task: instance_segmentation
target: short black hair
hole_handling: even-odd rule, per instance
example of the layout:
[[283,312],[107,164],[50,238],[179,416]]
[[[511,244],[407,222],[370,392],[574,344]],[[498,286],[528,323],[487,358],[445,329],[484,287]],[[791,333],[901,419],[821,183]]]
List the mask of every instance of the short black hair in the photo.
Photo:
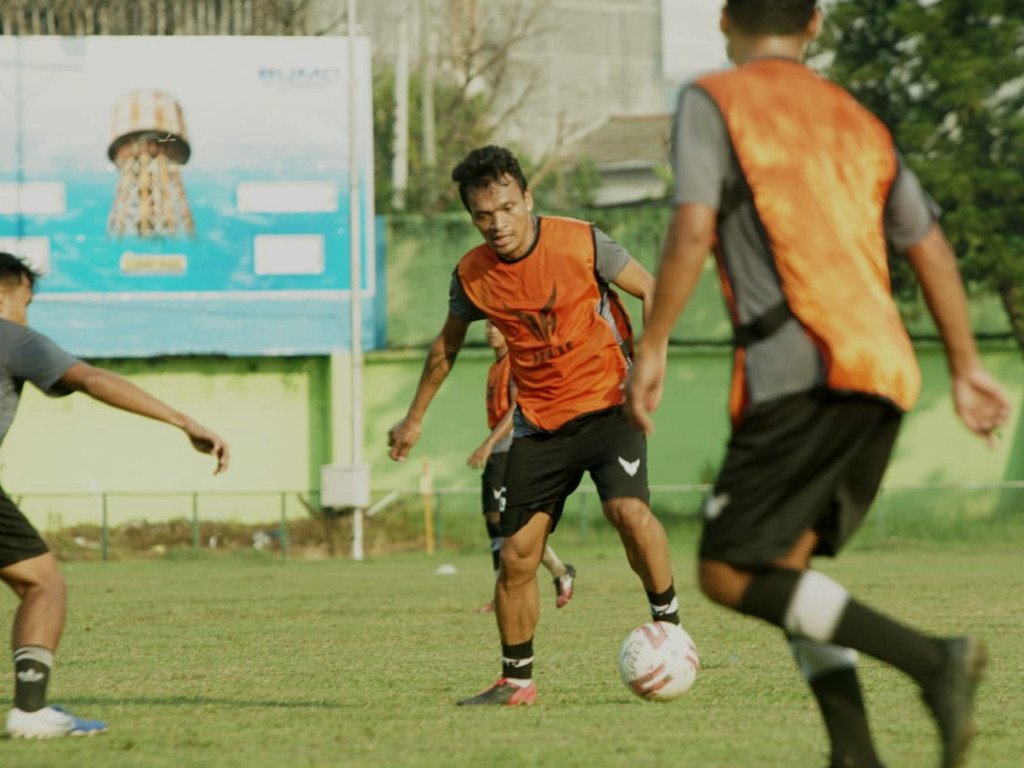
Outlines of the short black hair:
[[803,32],[813,17],[817,4],[817,0],[727,0],[725,10],[729,18],[740,32],[753,35],[794,35]]
[[489,145],[471,151],[452,171],[452,180],[458,184],[460,197],[466,209],[470,210],[468,195],[471,191],[483,189],[507,176],[516,181],[523,192],[528,190],[527,182],[516,157],[510,150],[499,146]]
[[16,283],[20,284],[23,276],[28,279],[30,286],[34,287],[36,280],[40,278],[41,274],[31,267],[25,261],[14,255],[6,252],[0,251],[0,283],[9,284]]

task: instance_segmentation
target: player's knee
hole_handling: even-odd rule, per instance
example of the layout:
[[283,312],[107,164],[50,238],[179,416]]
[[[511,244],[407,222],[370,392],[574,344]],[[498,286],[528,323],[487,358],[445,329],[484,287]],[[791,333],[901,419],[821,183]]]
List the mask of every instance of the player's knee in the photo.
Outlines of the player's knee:
[[605,517],[620,533],[629,534],[638,534],[653,523],[657,522],[646,503],[637,498],[618,498],[603,502],[602,507]]
[[67,587],[56,561],[52,554],[48,553],[42,556],[18,563],[4,570],[2,575],[3,579],[21,599],[32,593],[44,594],[53,599],[66,599]]
[[744,590],[750,579],[721,561],[700,561],[699,570],[699,585],[703,594],[713,601],[727,607],[734,608],[739,605]]
[[513,547],[503,546],[501,551],[500,560],[499,581],[509,584],[513,584],[529,580],[535,577],[539,559],[520,551]]

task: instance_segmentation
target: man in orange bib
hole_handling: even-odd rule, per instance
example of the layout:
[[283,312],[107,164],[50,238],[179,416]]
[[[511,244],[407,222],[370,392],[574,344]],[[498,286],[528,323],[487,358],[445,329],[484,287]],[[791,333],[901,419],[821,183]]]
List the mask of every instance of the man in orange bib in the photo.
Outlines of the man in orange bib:
[[390,458],[402,461],[418,439],[425,410],[451,369],[471,321],[489,319],[507,340],[512,373],[517,388],[512,441],[505,477],[506,503],[500,519],[503,542],[495,591],[495,610],[502,646],[502,675],[496,683],[478,695],[458,702],[466,706],[532,704],[537,696],[532,677],[533,639],[540,612],[536,575],[548,536],[558,523],[566,499],[588,471],[597,488],[604,515],[618,531],[630,564],[647,591],[652,618],[678,623],[678,610],[665,531],[649,509],[645,436],[622,414],[623,384],[628,368],[631,331],[611,283],[648,304],[654,279],[636,260],[598,229],[581,220],[533,215],[533,199],[516,157],[505,148],[490,146],[472,151],[452,172],[462,199],[485,242],[462,256],[451,281],[448,316],[426,359],[423,374],[407,415],[389,431]]
[[969,429],[989,439],[1008,416],[1008,400],[999,385],[982,369],[968,321],[965,296],[952,251],[936,221],[937,210],[897,154],[888,130],[846,92],[801,65],[806,46],[821,27],[815,0],[727,0],[720,22],[736,69],[703,77],[682,92],[674,133],[675,209],[664,246],[652,308],[628,391],[627,413],[648,433],[663,389],[669,333],[698,280],[706,256],[713,246],[735,329],[736,354],[730,403],[733,431],[719,476],[704,505],[699,572],[702,591],[714,601],[783,628],[795,657],[818,702],[831,740],[831,768],[879,768],[881,763],[871,739],[856,671],[857,650],[889,663],[915,680],[940,729],[943,768],[959,766],[971,734],[972,699],[986,658],[982,644],[970,637],[934,638],[904,626],[852,598],[840,584],[809,567],[812,554],[834,555],[859,525],[879,487],[904,412],[913,406],[921,381],[913,350],[890,293],[886,243],[904,254],[915,270],[947,350],[957,411]]

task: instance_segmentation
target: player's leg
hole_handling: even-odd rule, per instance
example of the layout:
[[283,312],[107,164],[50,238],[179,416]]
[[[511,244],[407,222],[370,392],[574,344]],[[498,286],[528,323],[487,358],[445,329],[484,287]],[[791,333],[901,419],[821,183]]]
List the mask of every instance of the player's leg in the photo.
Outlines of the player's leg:
[[501,553],[501,563],[495,588],[495,611],[502,647],[501,676],[496,684],[477,695],[457,702],[461,706],[532,704],[536,697],[536,689],[533,680],[533,637],[539,618],[539,596],[536,577],[551,521],[546,513],[535,513],[517,531],[504,537]]
[[679,624],[678,603],[674,587],[667,537],[661,524],[644,501],[638,498],[622,497],[602,501],[602,509],[605,516],[617,531],[632,569],[638,576],[646,591],[653,620]]
[[618,533],[631,568],[639,577],[647,593],[652,617],[657,620],[679,623],[677,598],[675,593],[667,537],[663,527],[650,509],[645,436],[616,409],[591,419],[574,437],[570,447],[575,461],[590,472],[601,498],[602,512]]
[[[984,663],[984,648],[971,638],[939,639],[922,634],[852,599],[843,586],[807,566],[813,552],[835,553],[858,525],[876,493],[898,429],[899,417],[877,404],[856,403],[820,408],[799,407],[789,415],[798,421],[810,416],[817,428],[793,431],[777,414],[769,421],[782,428],[734,436],[727,461],[706,507],[699,571],[701,588],[714,601],[777,625],[792,635],[820,643],[855,649],[895,666],[918,682],[943,736],[944,768],[958,765],[970,737],[974,691]],[[801,518],[817,528],[803,530],[787,552],[778,557],[767,556]],[[821,507],[823,498],[831,499],[823,514],[806,518],[803,509]],[[787,479],[784,457],[804,473]],[[775,499],[766,489],[773,484],[791,491]],[[801,438],[799,447],[787,441],[793,435]],[[864,757],[863,765],[874,768],[875,763]],[[758,442],[771,450],[757,451]]]
[[13,737],[48,738],[73,734],[101,732],[107,729],[104,724],[75,718],[46,704],[46,694],[54,656],[63,630],[66,608],[66,588],[55,558],[35,530],[16,506],[0,491],[0,577],[17,595],[20,602],[15,614],[12,632],[12,644],[15,678],[14,707],[7,713],[6,732]]
[[830,768],[849,768],[859,766],[883,768],[872,740],[857,670],[857,653],[851,649],[798,637],[789,636],[789,648],[817,702],[831,743]]
[[501,532],[503,536],[500,567],[495,589],[495,611],[502,644],[502,676],[497,683],[476,696],[458,702],[460,706],[530,704],[536,699],[536,689],[532,681],[533,661],[533,635],[539,619],[539,596],[536,577],[549,532],[553,529],[561,512],[565,491],[579,483],[579,473],[574,473],[566,468],[563,442],[558,435],[516,437],[509,454],[505,477],[506,501],[501,514]]
[[576,576],[576,569],[572,564],[564,563],[551,546],[547,544],[543,550],[542,563],[552,576],[556,595],[556,608],[563,608],[573,596]]
[[[490,544],[491,559],[493,571],[496,579],[500,563],[500,554],[502,543],[502,536],[500,526],[500,512],[504,499],[504,476],[507,457],[507,452],[502,452],[489,457],[481,476],[482,506],[485,524]],[[493,611],[493,602],[489,602],[476,609],[478,613]]]

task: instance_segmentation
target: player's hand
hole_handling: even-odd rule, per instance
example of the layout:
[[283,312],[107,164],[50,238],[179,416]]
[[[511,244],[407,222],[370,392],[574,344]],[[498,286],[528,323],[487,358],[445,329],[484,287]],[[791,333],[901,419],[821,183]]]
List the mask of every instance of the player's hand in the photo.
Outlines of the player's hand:
[[388,433],[389,457],[395,461],[404,461],[419,438],[421,433],[421,424],[407,416],[392,427]]
[[664,349],[646,349],[641,341],[633,369],[624,386],[625,394],[624,411],[628,418],[647,435],[653,434],[654,430],[653,413],[659,405],[662,396],[666,371],[666,353]]
[[954,375],[952,384],[954,403],[958,416],[971,431],[984,438],[989,445],[993,447],[997,444],[997,430],[1009,420],[1010,406],[1009,400],[999,383],[984,370],[980,368],[975,368],[962,375]]
[[183,428],[192,444],[197,451],[214,456],[217,460],[217,465],[214,471],[214,475],[220,474],[228,468],[230,455],[228,444],[216,434],[188,418]]
[[482,469],[486,464],[492,452],[492,445],[486,442],[474,451],[467,460],[467,464],[474,469]]

